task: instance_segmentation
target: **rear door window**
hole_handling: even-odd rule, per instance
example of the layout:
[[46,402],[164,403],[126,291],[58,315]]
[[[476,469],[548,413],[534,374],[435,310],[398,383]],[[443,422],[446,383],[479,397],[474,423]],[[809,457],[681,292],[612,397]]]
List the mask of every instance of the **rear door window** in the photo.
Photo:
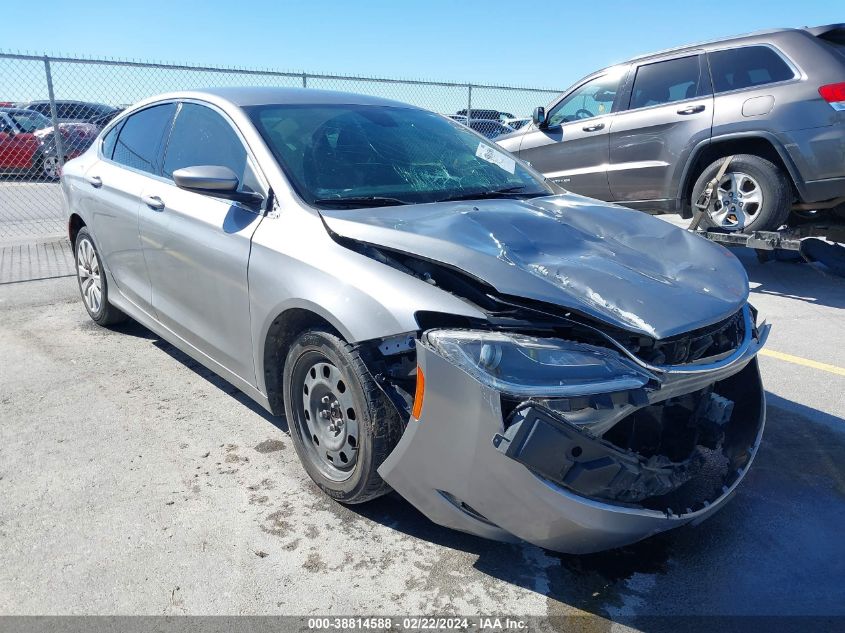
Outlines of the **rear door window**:
[[767,46],[749,46],[710,52],[708,55],[715,92],[717,93],[763,85],[788,80],[794,78],[794,72],[779,54]]
[[113,154],[113,161],[152,174],[159,174],[161,166],[160,153],[161,145],[165,132],[169,128],[175,109],[175,104],[169,103],[146,108],[128,117],[119,133]]
[[630,109],[654,106],[700,97],[708,93],[707,85],[702,70],[699,55],[688,56],[640,66],[636,72],[630,102]]
[[253,171],[250,166],[246,149],[239,137],[230,124],[219,114],[210,108],[192,103],[183,103],[176,119],[167,147],[163,173],[168,178],[172,178],[173,171],[186,167],[205,165],[225,166],[231,169],[239,179],[241,189],[248,188],[254,192],[260,189]]

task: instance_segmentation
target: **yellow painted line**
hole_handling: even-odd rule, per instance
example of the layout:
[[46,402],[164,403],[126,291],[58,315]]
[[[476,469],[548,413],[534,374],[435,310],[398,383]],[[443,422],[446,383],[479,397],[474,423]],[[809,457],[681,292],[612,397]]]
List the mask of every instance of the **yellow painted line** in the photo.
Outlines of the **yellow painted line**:
[[760,350],[760,355],[766,356],[792,363],[832,373],[841,376],[845,376],[845,368],[815,361],[801,357],[767,349]]

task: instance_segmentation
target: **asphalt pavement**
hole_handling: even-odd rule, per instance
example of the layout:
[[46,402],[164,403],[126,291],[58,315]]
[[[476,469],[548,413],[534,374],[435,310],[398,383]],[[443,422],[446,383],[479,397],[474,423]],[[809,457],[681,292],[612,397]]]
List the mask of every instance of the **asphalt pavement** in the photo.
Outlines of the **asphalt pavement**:
[[752,301],[774,326],[761,366],[768,395],[768,423],[759,456],[734,499],[711,519],[619,550],[588,556],[560,555],[527,545],[498,544],[435,526],[395,494],[357,508],[344,508],[316,490],[299,465],[283,419],[268,416],[238,391],[141,326],[131,322],[108,330],[89,321],[73,277],[0,285],[0,581],[0,614],[448,614],[593,615],[634,625],[651,615],[845,615],[845,543],[840,534],[845,521],[845,321],[845,281],[805,264],[779,262],[759,263],[751,252],[739,252],[752,280]]

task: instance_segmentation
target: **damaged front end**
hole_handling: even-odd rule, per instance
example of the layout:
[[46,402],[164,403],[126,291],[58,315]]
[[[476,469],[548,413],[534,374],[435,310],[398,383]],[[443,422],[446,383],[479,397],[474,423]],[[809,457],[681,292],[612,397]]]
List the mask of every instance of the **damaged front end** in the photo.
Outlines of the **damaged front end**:
[[756,325],[756,311],[748,304],[748,280],[740,263],[729,253],[691,234],[637,212],[604,206],[569,194],[525,201],[484,201],[322,214],[327,230],[340,245],[466,301],[484,318],[417,310],[418,332],[382,344],[402,350],[375,350],[367,364],[408,421],[403,437],[378,470],[386,482],[436,523],[494,539],[525,541],[562,552],[585,553],[621,546],[686,523],[701,521],[725,503],[747,471],[758,448],[765,420],[765,401],[756,359],[770,328]]
[[[768,326],[756,328],[751,307],[745,305],[729,327],[721,323],[685,339],[681,347],[689,348],[697,338],[735,336],[725,351],[713,353],[717,346],[693,362],[657,365],[641,358],[656,353],[654,344],[636,353],[610,336],[603,342],[568,339],[506,331],[436,328],[424,331],[416,342],[417,363],[425,384],[403,437],[379,470],[384,480],[435,522],[460,530],[500,540],[520,539],[561,552],[584,553],[624,545],[685,523],[701,521],[724,504],[747,471],[759,445],[765,418],[764,395],[755,357],[768,335]],[[580,338],[589,339],[587,327]]]

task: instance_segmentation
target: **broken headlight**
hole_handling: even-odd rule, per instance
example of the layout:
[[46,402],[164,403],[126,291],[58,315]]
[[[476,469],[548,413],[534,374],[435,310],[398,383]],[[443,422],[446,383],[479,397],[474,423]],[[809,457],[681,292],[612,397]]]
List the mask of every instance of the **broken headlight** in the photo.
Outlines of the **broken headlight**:
[[534,337],[513,333],[443,329],[427,331],[426,340],[434,350],[484,384],[499,391],[516,396],[569,397],[636,389],[645,385],[651,377],[632,362],[610,349],[566,340]]

